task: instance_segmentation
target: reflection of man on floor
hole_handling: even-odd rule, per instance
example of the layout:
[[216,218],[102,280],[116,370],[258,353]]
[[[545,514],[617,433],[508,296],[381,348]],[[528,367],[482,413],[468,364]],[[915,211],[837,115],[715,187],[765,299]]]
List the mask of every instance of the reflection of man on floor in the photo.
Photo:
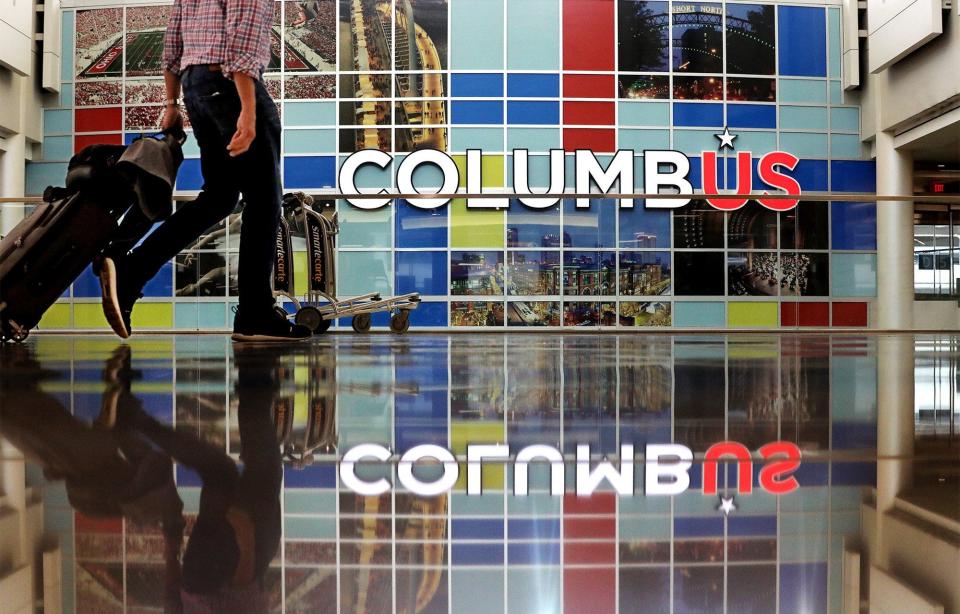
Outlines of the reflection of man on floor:
[[198,473],[202,481],[199,513],[184,554],[180,595],[185,612],[266,612],[270,601],[264,585],[264,576],[278,549],[281,535],[280,493],[282,474],[282,462],[273,419],[273,405],[279,389],[277,351],[268,347],[237,347],[236,360],[238,371],[236,391],[239,401],[238,413],[243,469],[241,473],[229,455],[189,433],[170,429],[139,409],[118,413],[117,430],[131,429],[140,432],[179,463]]

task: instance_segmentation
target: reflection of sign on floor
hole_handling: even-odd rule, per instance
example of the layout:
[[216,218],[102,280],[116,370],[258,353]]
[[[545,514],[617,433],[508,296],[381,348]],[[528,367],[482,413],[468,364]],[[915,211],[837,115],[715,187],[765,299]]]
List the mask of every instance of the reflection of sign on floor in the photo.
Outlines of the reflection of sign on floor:
[[[386,476],[373,480],[360,477],[356,471],[358,463],[368,469],[380,463],[396,462],[398,480],[404,488],[417,495],[429,497],[449,492],[458,481],[463,461],[446,448],[432,444],[417,445],[396,458],[384,445],[368,443],[356,445],[346,452],[339,462],[340,477],[347,488],[361,495],[376,496],[387,492],[394,486]],[[702,458],[702,491],[705,496],[718,495],[719,462],[732,460],[736,463],[737,494],[750,494],[753,490],[753,468],[755,459],[764,462],[757,476],[760,488],[770,494],[781,495],[795,491],[800,486],[794,475],[801,463],[801,451],[797,445],[787,441],[777,441],[761,446],[754,456],[744,444],[725,440],[709,447]],[[511,457],[510,447],[502,444],[467,444],[466,450],[467,495],[482,495],[482,468],[484,463],[500,465],[513,462],[513,493],[525,497],[529,491],[529,464],[549,465],[551,495],[562,496],[566,489],[566,460],[559,449],[549,445],[532,445],[524,447]],[[690,448],[679,444],[647,444],[642,462],[644,474],[644,494],[654,496],[679,495],[690,489],[694,454]],[[605,458],[595,464],[591,459],[590,444],[578,444],[576,448],[575,473],[575,491],[578,496],[590,496],[605,482],[620,496],[633,496],[636,490],[634,445],[621,444],[619,469]]]

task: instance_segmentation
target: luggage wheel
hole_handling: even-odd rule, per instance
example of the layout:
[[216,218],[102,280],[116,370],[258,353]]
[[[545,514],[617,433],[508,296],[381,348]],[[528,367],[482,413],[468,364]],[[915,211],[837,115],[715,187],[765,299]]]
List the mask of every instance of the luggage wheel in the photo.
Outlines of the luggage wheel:
[[354,316],[352,320],[352,327],[355,332],[360,333],[365,333],[369,331],[371,327],[371,318],[369,314],[365,313],[361,313]]
[[409,319],[409,310],[402,309],[391,316],[390,323],[390,328],[392,332],[399,334],[407,332],[410,326]]
[[304,306],[296,312],[295,319],[295,323],[307,327],[315,334],[326,332],[329,328],[331,324],[331,320],[325,320],[320,310],[312,306]]
[[18,343],[22,343],[29,337],[30,331],[26,328],[19,325],[11,321],[4,322],[0,328],[0,341],[4,342],[11,341]]

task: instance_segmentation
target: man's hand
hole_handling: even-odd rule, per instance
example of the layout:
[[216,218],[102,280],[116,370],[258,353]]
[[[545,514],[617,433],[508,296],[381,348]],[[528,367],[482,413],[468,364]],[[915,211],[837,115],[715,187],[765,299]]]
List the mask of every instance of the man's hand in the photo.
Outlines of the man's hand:
[[237,127],[236,131],[227,147],[229,154],[233,157],[239,156],[248,150],[256,135],[256,128],[255,109],[249,109],[245,107],[242,109],[237,122]]
[[237,129],[227,148],[230,156],[235,157],[240,155],[248,150],[256,135],[256,105],[255,82],[253,78],[246,74],[238,72],[232,76],[241,102],[241,111],[237,123]]
[[165,109],[160,125],[161,129],[165,131],[171,128],[182,124],[182,118],[179,107],[175,105],[167,105]]

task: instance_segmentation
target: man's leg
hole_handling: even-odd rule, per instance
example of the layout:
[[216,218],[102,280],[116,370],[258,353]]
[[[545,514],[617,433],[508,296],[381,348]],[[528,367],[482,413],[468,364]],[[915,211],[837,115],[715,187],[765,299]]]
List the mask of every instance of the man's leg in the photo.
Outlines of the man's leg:
[[196,199],[179,207],[176,212],[125,257],[105,259],[101,275],[101,283],[104,293],[104,312],[113,329],[123,338],[130,335],[130,313],[144,286],[162,267],[206,230],[228,216],[235,209],[239,196],[238,169],[235,160],[229,157],[226,147],[232,135],[227,128],[231,124],[230,113],[233,126],[239,113],[239,102],[233,107],[218,99],[215,106],[209,96],[204,96],[193,90],[209,86],[212,79],[223,79],[225,89],[235,87],[219,73],[204,74],[205,67],[193,67],[184,77],[183,84],[186,103],[192,126],[201,154],[201,169],[204,179],[202,190]]

